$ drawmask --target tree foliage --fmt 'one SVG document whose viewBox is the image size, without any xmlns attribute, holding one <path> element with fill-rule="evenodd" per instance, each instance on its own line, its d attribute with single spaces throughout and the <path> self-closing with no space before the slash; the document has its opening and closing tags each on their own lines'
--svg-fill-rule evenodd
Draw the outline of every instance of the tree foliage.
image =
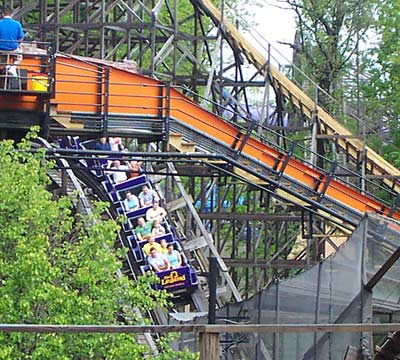
<svg viewBox="0 0 400 360">
<path fill-rule="evenodd" d="M 93 217 L 75 214 L 70 200 L 64 196 L 56 200 L 47 189 L 49 182 L 46 171 L 53 165 L 45 160 L 43 151 L 29 153 L 31 135 L 18 144 L 10 140 L 0 142 L 0 257 L 0 318 L 2 323 L 25 324 L 100 324 L 104 325 L 121 324 L 137 324 L 147 320 L 139 319 L 133 307 L 145 312 L 157 306 L 166 307 L 168 303 L 168 295 L 164 292 L 152 290 L 148 283 L 155 282 L 154 277 L 139 278 L 135 283 L 125 276 L 115 276 L 120 267 L 119 254 L 113 247 L 119 224 L 112 220 L 98 221 L 105 204 L 96 207 Z M 74 334 L 59 335 L 51 334 L 0 333 L 0 359 L 140 359 L 149 354 L 149 348 L 137 343 L 134 335 Z M 169 351 L 170 356 L 160 355 L 160 359 L 195 358 L 190 354 L 179 354 Z"/>
<path fill-rule="evenodd" d="M 297 16 L 297 39 L 294 45 L 297 65 L 308 75 L 328 94 L 338 96 L 342 91 L 343 79 L 347 74 L 352 64 L 352 58 L 358 49 L 359 41 L 364 38 L 367 31 L 371 26 L 375 0 L 366 0 L 361 2 L 357 0 L 280 0 L 280 2 L 288 4 L 295 12 Z M 326 100 L 322 95 L 322 100 Z"/>
<path fill-rule="evenodd" d="M 297 14 L 297 35 L 294 46 L 294 60 L 296 65 L 322 88 L 330 97 L 319 93 L 318 101 L 334 114 L 343 117 L 343 112 L 348 112 L 362 119 L 366 126 L 367 141 L 370 146 L 380 153 L 396 166 L 400 167 L 400 141 L 399 122 L 400 103 L 398 95 L 400 88 L 400 68 L 399 64 L 400 46 L 399 36 L 400 32 L 400 3 L 387 0 L 382 1 L 374 0 L 359 1 L 355 0 L 279 0 L 280 3 L 289 5 Z M 346 126 L 355 133 L 360 132 L 361 122 L 345 116 Z M 295 72 L 295 79 L 306 87 L 305 77 Z M 342 105 L 346 101 L 346 111 L 342 110 Z"/>
<path fill-rule="evenodd" d="M 384 156 L 398 167 L 400 167 L 400 134 L 399 130 L 400 112 L 400 100 L 399 96 L 400 90 L 400 3 L 397 1 L 391 1 L 385 0 L 379 2 L 377 20 L 375 30 L 378 41 L 369 51 L 368 81 L 364 83 L 363 89 L 363 93 L 366 99 L 367 111 L 369 115 L 381 129 L 385 128 L 390 131 L 390 135 L 383 138 L 383 145 L 378 141 Z"/>
</svg>

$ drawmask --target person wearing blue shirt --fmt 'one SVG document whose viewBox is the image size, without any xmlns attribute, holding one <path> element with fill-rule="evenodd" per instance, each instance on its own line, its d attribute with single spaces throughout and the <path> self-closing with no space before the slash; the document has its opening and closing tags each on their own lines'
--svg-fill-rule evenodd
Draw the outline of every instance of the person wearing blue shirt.
<svg viewBox="0 0 400 360">
<path fill-rule="evenodd" d="M 126 211 L 131 211 L 135 210 L 139 208 L 139 201 L 136 195 L 133 194 L 129 191 L 127 191 L 125 197 L 126 195 L 126 197 L 123 203 L 124 207 Z"/>
<path fill-rule="evenodd" d="M 101 137 L 95 142 L 94 146 L 94 150 L 109 151 L 111 151 L 111 146 L 108 140 L 107 141 L 107 137 Z"/>
<path fill-rule="evenodd" d="M 24 35 L 23 31 L 22 26 L 17 20 L 12 19 L 12 11 L 7 8 L 2 8 L 2 18 L 0 21 L 0 50 L 7 51 L 13 51 L 18 49 L 20 43 L 23 39 Z"/>
<path fill-rule="evenodd" d="M 174 245 L 172 244 L 168 244 L 167 249 L 167 253 L 164 254 L 166 258 L 169 262 L 171 266 L 171 268 L 177 268 L 182 266 L 182 258 L 180 254 L 177 250 L 174 249 Z"/>
</svg>

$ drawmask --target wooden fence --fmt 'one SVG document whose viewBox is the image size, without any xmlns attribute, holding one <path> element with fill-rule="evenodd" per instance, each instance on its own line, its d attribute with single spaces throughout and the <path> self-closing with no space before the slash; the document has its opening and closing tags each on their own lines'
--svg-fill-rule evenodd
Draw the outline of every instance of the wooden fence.
<svg viewBox="0 0 400 360">
<path fill-rule="evenodd" d="M 44 333 L 152 333 L 167 333 L 174 332 L 199 334 L 200 344 L 200 360 L 220 360 L 220 333 L 312 333 L 316 332 L 331 333 L 372 332 L 377 333 L 383 333 L 391 331 L 400 331 L 400 323 L 387 323 L 385 324 L 315 324 L 311 325 L 307 324 L 253 325 L 158 325 L 113 326 L 93 325 L 60 325 L 8 324 L 0 324 L 0 332 L 21 332 Z"/>
</svg>

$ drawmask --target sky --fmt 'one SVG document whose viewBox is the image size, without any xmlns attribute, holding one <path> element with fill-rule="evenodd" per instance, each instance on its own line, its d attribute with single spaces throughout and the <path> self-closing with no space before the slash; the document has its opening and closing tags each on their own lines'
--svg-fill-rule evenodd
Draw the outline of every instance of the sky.
<svg viewBox="0 0 400 360">
<path fill-rule="evenodd" d="M 286 57 L 290 60 L 292 56 L 292 49 L 287 45 L 278 44 L 278 41 L 289 43 L 293 43 L 295 32 L 295 15 L 292 10 L 282 9 L 282 3 L 280 3 L 276 0 L 261 0 L 265 4 L 261 7 L 249 7 L 249 13 L 254 15 L 253 22 L 257 23 L 256 30 L 274 47 Z"/>
</svg>

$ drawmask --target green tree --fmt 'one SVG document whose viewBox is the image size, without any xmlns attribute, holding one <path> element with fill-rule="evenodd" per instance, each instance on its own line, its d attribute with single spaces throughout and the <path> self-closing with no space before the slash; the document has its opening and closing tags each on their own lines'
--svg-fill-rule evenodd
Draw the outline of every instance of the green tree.
<svg viewBox="0 0 400 360">
<path fill-rule="evenodd" d="M 342 121 L 349 130 L 355 133 L 360 133 L 362 124 L 357 118 L 362 118 L 360 87 L 360 75 L 364 61 L 364 57 L 360 49 L 367 36 L 374 22 L 373 16 L 377 1 L 373 0 L 360 1 L 356 0 L 277 0 L 282 4 L 288 5 L 297 15 L 297 31 L 293 46 L 294 50 L 293 61 L 296 67 L 293 73 L 294 80 L 313 98 L 317 95 L 317 102 L 327 109 L 333 116 Z M 317 153 L 328 158 L 336 156 L 325 140 L 317 139 Z M 319 157 L 316 164 L 321 167 L 325 166 L 324 161 Z"/>
<path fill-rule="evenodd" d="M 280 0 L 281 3 L 288 4 L 295 12 L 297 16 L 297 37 L 294 45 L 295 49 L 295 63 L 327 93 L 336 97 L 341 97 L 343 93 L 343 78 L 347 76 L 352 64 L 360 42 L 372 24 L 372 16 L 376 1 L 372 0 L 361 1 L 357 0 Z M 323 94 L 319 94 L 323 104 L 329 107 L 327 98 Z"/>
<path fill-rule="evenodd" d="M 135 314 L 134 307 L 144 312 L 151 310 L 156 306 L 167 307 L 169 299 L 167 292 L 153 291 L 149 284 L 155 281 L 153 277 L 143 277 L 134 282 L 124 276 L 115 276 L 121 265 L 119 258 L 123 254 L 113 247 L 119 224 L 112 220 L 99 221 L 104 204 L 97 207 L 92 217 L 75 214 L 70 200 L 64 196 L 56 200 L 46 188 L 50 182 L 46 171 L 53 165 L 46 161 L 44 151 L 40 150 L 36 153 L 29 152 L 31 134 L 18 145 L 11 140 L 0 141 L 0 319 L 1 323 L 26 324 L 137 324 L 143 321 Z M 141 359 L 150 353 L 147 347 L 138 343 L 133 335 L 68 334 L 64 335 L 15 333 L 0 333 L 0 359 Z M 160 359 L 183 359 L 196 358 L 191 354 L 180 354 L 169 351 L 170 356 L 160 355 Z"/>
<path fill-rule="evenodd" d="M 398 167 L 400 167 L 400 134 L 399 130 L 400 112 L 400 99 L 399 95 L 400 91 L 400 2 L 384 0 L 379 2 L 375 32 L 378 40 L 376 46 L 372 47 L 369 52 L 369 76 L 363 87 L 363 95 L 365 96 L 368 116 L 373 119 L 376 127 L 380 130 L 384 127 L 389 128 L 390 134 L 380 138 L 376 139 L 378 147 L 386 158 Z"/>
</svg>

